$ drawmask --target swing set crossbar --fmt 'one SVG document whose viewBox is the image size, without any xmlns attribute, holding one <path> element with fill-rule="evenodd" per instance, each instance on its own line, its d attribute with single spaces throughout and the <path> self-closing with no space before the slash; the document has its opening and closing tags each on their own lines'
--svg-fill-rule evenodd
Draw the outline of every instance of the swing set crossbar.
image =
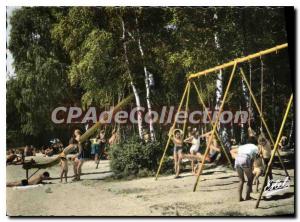
<svg viewBox="0 0 300 222">
<path fill-rule="evenodd" d="M 279 50 L 289 47 L 287 43 L 279 45 L 272 48 L 261 51 L 257 53 L 252 54 L 242 58 L 238 58 L 229 62 L 191 75 L 187 77 L 187 83 L 178 108 L 177 113 L 180 111 L 184 101 L 187 96 L 186 106 L 185 109 L 187 112 L 189 101 L 189 97 L 191 84 L 194 84 L 199 98 L 204 108 L 206 107 L 203 101 L 202 101 L 200 93 L 193 79 L 207 74 L 212 73 L 225 68 L 232 67 L 231 75 L 227 84 L 225 92 L 223 96 L 220 108 L 218 113 L 217 118 L 213 124 L 211 123 L 213 128 L 212 131 L 213 136 L 216 132 L 217 128 L 217 124 L 219 121 L 221 112 L 222 112 L 229 90 L 231 84 L 238 64 L 260 57 L 260 58 L 264 55 L 270 54 L 276 52 L 276 55 Z M 251 86 L 248 81 L 244 73 L 242 68 L 240 68 L 240 74 L 242 78 L 246 83 L 246 85 L 254 102 L 261 119 L 264 126 L 267 130 L 269 136 L 274 146 L 274 149 L 272 155 L 272 160 L 273 160 L 275 153 L 277 153 L 281 164 L 287 176 L 289 176 L 287 171 L 282 160 L 281 159 L 280 154 L 277 149 L 279 141 L 282 131 L 284 125 L 293 99 L 293 95 L 291 95 L 287 110 L 281 126 L 280 131 L 277 136 L 276 143 L 274 140 L 264 119 L 261 108 L 260 108 L 252 91 Z M 157 180 L 165 155 L 171 140 L 170 134 L 162 157 L 155 178 Z M 193 191 L 195 192 L 202 172 L 204 167 L 205 161 L 202 161 L 197 173 L 197 177 L 194 186 Z M 205 160 L 208 154 L 209 148 L 212 142 L 212 137 L 210 137 L 208 142 L 207 147 L 203 156 L 203 160 Z M 171 129 L 174 129 L 175 125 L 177 121 L 175 117 L 175 120 L 172 125 Z M 262 195 L 262 191 L 259 198 L 257 202 L 256 207 L 257 208 Z M 270 161 L 267 168 L 267 173 L 269 169 L 272 162 Z M 268 174 L 266 174 L 264 180 L 264 184 L 266 183 L 266 179 Z M 186 126 L 186 121 L 184 125 L 184 131 Z M 229 159 L 227 155 L 227 159 Z"/>
<path fill-rule="evenodd" d="M 187 77 L 189 81 L 190 80 L 205 75 L 218 71 L 222 69 L 234 66 L 236 64 L 242 63 L 259 57 L 276 52 L 280 50 L 288 47 L 288 44 L 286 43 L 261 51 L 247 56 L 241 58 L 237 58 L 229 62 L 225 63 L 221 65 L 216 66 L 212 68 L 204 70 L 200 72 L 193 74 L 192 74 Z"/>
</svg>

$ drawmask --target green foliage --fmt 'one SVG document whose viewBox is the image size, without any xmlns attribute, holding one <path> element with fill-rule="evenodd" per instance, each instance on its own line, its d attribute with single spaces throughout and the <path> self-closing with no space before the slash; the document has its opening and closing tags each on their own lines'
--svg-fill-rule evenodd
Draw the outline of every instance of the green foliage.
<svg viewBox="0 0 300 222">
<path fill-rule="evenodd" d="M 55 135 L 66 135 L 70 127 L 53 125 L 50 120 L 52 108 L 63 105 L 79 105 L 83 107 L 94 105 L 102 109 L 114 104 L 121 98 L 131 93 L 129 77 L 124 58 L 121 18 L 125 21 L 127 30 L 135 37 L 137 37 L 135 18 L 139 21 L 138 26 L 145 55 L 145 59 L 141 58 L 136 42 L 129 37 L 125 40 L 127 44 L 130 70 L 138 91 L 144 92 L 144 80 L 143 65 L 146 64 L 147 68 L 154 76 L 156 84 L 151 93 L 153 107 L 160 107 L 164 105 L 177 105 L 186 83 L 186 76 L 248 54 L 286 42 L 285 20 L 283 8 L 243 7 L 167 7 L 163 8 L 139 7 L 23 7 L 14 12 L 11 18 L 11 32 L 8 47 L 14 58 L 15 77 L 7 81 L 7 126 L 8 138 L 14 142 L 16 135 L 31 143 L 41 143 Z M 267 116 L 267 122 L 274 133 L 278 131 L 280 118 L 291 90 L 289 64 L 286 52 L 281 52 L 277 55 L 270 55 L 262 58 L 265 64 L 264 77 L 264 112 Z M 199 85 L 206 104 L 213 108 L 215 104 L 216 75 L 210 75 L 194 81 Z M 245 109 L 245 103 L 242 92 L 240 79 L 235 78 L 231 87 L 227 107 L 233 110 Z M 256 96 L 260 97 L 260 60 L 252 60 L 252 85 Z M 191 91 L 190 109 L 198 107 L 196 96 Z M 231 69 L 223 70 L 223 87 L 227 82 Z M 249 78 L 249 67 L 246 63 L 241 66 Z M 219 47 L 216 47 L 215 38 L 216 33 L 219 39 Z M 141 98 L 143 106 L 145 99 Z M 290 125 L 286 127 L 288 132 Z"/>
<path fill-rule="evenodd" d="M 52 12 L 51 8 L 43 7 L 33 7 L 29 8 L 25 7 L 15 11 L 11 19 L 11 34 L 9 44 L 9 48 L 14 57 L 14 65 L 16 76 L 9 80 L 7 90 L 7 98 L 8 116 L 14 116 L 14 119 L 8 117 L 8 128 L 16 127 L 10 130 L 20 133 L 20 138 L 26 137 L 27 141 L 34 142 L 38 144 L 43 140 L 50 138 L 45 138 L 48 133 L 54 130 L 54 125 L 51 121 L 51 113 L 53 109 L 63 103 L 69 93 L 65 73 L 67 62 L 66 56 L 52 42 L 50 32 L 52 25 L 55 21 L 52 16 Z"/>
<path fill-rule="evenodd" d="M 109 150 L 111 159 L 110 165 L 115 174 L 123 177 L 127 177 L 131 175 L 145 176 L 153 174 L 158 167 L 159 161 L 163 151 L 163 146 L 160 142 L 144 143 L 140 140 L 138 136 L 133 136 L 122 142 L 111 147 L 110 152 Z"/>
</svg>

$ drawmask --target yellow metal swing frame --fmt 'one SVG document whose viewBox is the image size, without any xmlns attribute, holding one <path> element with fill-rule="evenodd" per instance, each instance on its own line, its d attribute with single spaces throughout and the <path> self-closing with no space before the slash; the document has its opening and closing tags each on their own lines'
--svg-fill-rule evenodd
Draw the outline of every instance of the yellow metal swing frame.
<svg viewBox="0 0 300 222">
<path fill-rule="evenodd" d="M 218 138 L 221 144 L 222 150 L 225 154 L 227 159 L 232 167 L 230 160 L 226 151 L 218 135 L 217 131 L 217 126 L 219 122 L 220 118 L 234 75 L 235 75 L 238 64 L 244 63 L 256 58 L 273 53 L 276 53 L 280 50 L 287 48 L 288 43 L 280 45 L 252 54 L 242 58 L 238 58 L 229 62 L 194 74 L 189 75 L 187 79 L 188 80 L 183 94 L 178 108 L 177 113 L 181 110 L 184 101 L 186 97 L 186 101 L 185 110 L 187 113 L 189 100 L 190 90 L 191 84 L 193 84 L 195 88 L 200 101 L 205 110 L 207 110 L 196 84 L 193 80 L 196 78 L 210 74 L 215 74 L 215 72 L 223 69 L 232 67 L 232 71 L 224 93 L 218 113 L 215 121 L 213 124 L 210 117 L 210 122 L 213 128 L 212 131 L 212 135 L 217 135 Z M 267 124 L 264 117 L 261 109 L 258 104 L 248 81 L 244 72 L 242 68 L 240 68 L 240 76 L 245 82 L 250 94 L 253 101 L 258 112 L 263 125 L 267 132 L 269 138 L 274 147 L 272 154 L 271 159 L 267 167 L 267 171 L 265 175 L 264 180 L 263 186 L 264 188 L 267 178 L 268 172 L 270 168 L 276 152 L 287 177 L 289 175 L 280 156 L 278 149 L 278 145 L 283 128 L 287 118 L 287 115 L 290 109 L 293 98 L 293 94 L 291 95 L 289 103 L 279 132 L 277 136 L 276 142 L 275 142 Z M 199 183 L 200 176 L 203 170 L 206 158 L 209 152 L 209 148 L 212 142 L 212 137 L 209 138 L 206 149 L 199 168 L 197 173 L 197 177 L 194 185 L 193 190 L 195 192 Z M 166 152 L 171 140 L 171 136 L 168 134 L 168 138 L 155 178 L 157 181 Z M 263 187 L 262 189 L 259 198 L 255 207 L 257 208 L 259 204 L 263 191 Z M 175 127 L 177 120 L 177 114 L 174 121 L 172 125 L 171 130 Z M 187 120 L 185 120 L 183 128 L 183 132 L 185 133 L 186 125 Z"/>
</svg>

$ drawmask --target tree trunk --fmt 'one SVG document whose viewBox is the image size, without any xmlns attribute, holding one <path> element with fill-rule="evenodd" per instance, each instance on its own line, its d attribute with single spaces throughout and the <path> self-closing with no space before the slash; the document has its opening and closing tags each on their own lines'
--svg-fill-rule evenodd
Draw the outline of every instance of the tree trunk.
<svg viewBox="0 0 300 222">
<path fill-rule="evenodd" d="M 294 123 L 294 116 L 293 107 L 291 110 L 291 113 L 293 113 L 293 116 L 290 130 L 288 138 L 288 145 L 289 149 L 294 149 L 295 147 L 295 138 Z"/>
<path fill-rule="evenodd" d="M 249 96 L 248 92 L 245 82 L 242 80 L 241 79 L 242 83 L 242 92 L 245 103 L 241 103 L 240 110 L 241 111 L 244 106 L 245 104 L 248 110 L 249 113 L 251 108 L 250 109 Z M 245 125 L 245 124 L 242 123 L 241 126 L 241 141 L 243 144 L 246 140 Z M 249 126 L 247 127 L 250 127 L 250 123 Z M 248 117 L 249 119 L 249 116 Z"/>
<path fill-rule="evenodd" d="M 146 65 L 145 66 L 144 53 L 143 48 L 141 43 L 140 32 L 138 26 L 138 20 L 136 16 L 136 25 L 138 46 L 140 53 L 141 57 L 142 57 L 144 73 L 145 77 L 144 76 L 145 80 L 146 95 L 146 99 L 149 118 L 149 127 L 151 140 L 154 141 L 155 139 L 155 134 L 153 125 L 152 112 L 151 102 L 150 95 L 149 77 Z"/>
<path fill-rule="evenodd" d="M 136 103 L 137 113 L 138 117 L 137 118 L 139 135 L 142 140 L 143 135 L 142 122 L 142 112 L 140 100 L 140 97 L 137 90 L 132 77 L 129 66 L 129 62 L 127 52 L 126 38 L 125 35 L 126 32 L 124 20 L 122 18 L 122 23 L 123 35 L 122 35 L 124 54 L 125 58 L 125 62 L 127 66 L 128 71 L 130 80 L 130 84 L 132 88 L 134 95 Z"/>
<path fill-rule="evenodd" d="M 275 108 L 276 110 L 275 94 L 276 84 L 275 77 L 275 73 L 273 70 L 272 75 L 272 89 L 273 87 L 272 92 L 272 107 L 273 123 L 273 133 L 275 136 L 276 132 L 276 122 L 277 118 L 276 117 L 276 113 Z"/>
<path fill-rule="evenodd" d="M 223 74 L 221 68 L 217 76 L 216 85 L 216 100 L 215 109 L 217 112 L 220 108 L 222 95 L 223 93 Z M 219 128 L 219 135 L 221 135 L 221 139 L 226 149 L 229 149 L 231 147 L 228 147 L 229 138 L 229 134 L 227 128 L 228 127 L 225 127 L 221 124 L 220 123 L 218 130 Z M 219 51 L 220 49 L 219 34 L 216 30 L 214 34 L 215 45 L 216 51 Z M 216 22 L 218 20 L 218 16 L 216 11 L 213 18 Z"/>
</svg>

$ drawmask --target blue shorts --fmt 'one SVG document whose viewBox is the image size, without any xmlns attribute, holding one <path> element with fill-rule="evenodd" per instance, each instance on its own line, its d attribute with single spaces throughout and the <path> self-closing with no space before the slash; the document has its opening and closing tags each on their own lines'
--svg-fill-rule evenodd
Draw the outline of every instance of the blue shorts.
<svg viewBox="0 0 300 222">
<path fill-rule="evenodd" d="M 98 144 L 92 144 L 91 147 L 91 153 L 92 155 L 99 154 L 100 154 L 100 145 Z"/>
</svg>

